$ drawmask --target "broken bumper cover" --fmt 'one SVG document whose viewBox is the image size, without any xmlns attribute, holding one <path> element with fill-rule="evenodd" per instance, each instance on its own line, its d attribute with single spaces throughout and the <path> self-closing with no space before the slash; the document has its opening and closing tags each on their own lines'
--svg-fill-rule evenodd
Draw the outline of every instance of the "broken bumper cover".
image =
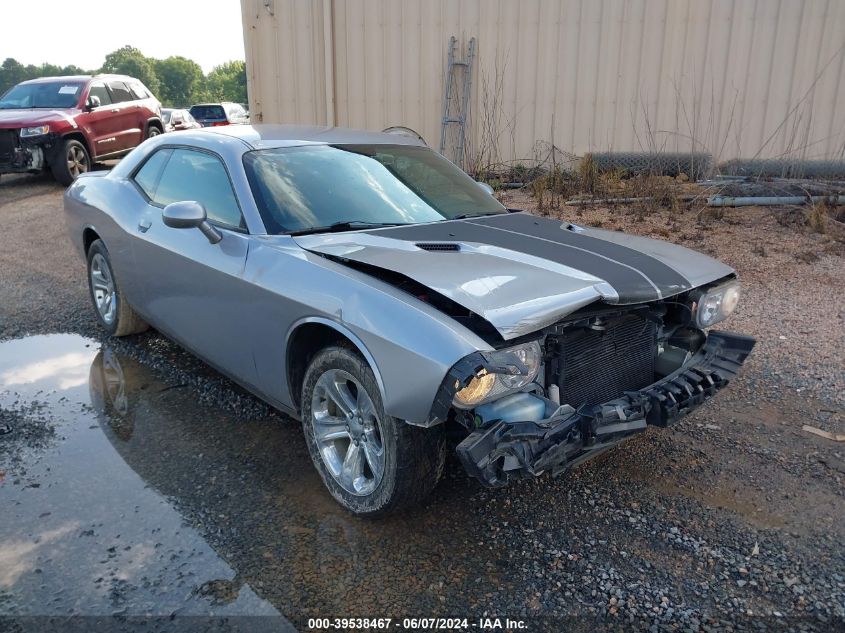
<svg viewBox="0 0 845 633">
<path fill-rule="evenodd" d="M 714 330 L 690 360 L 676 371 L 640 391 L 626 393 L 622 398 L 575 412 L 568 406 L 549 419 L 536 422 L 496 422 L 467 436 L 457 447 L 458 454 L 468 473 L 490 487 L 504 485 L 512 477 L 537 476 L 548 470 L 556 474 L 590 457 L 645 429 L 648 424 L 664 427 L 698 407 L 733 379 L 755 344 L 755 338 Z"/>
<path fill-rule="evenodd" d="M 17 173 L 38 172 L 45 168 L 54 155 L 59 143 L 59 136 L 53 133 L 43 134 L 32 137 L 20 137 L 17 130 L 0 129 L 0 173 Z"/>
<path fill-rule="evenodd" d="M 21 147 L 15 148 L 10 152 L 0 157 L 0 173 L 28 173 L 41 171 L 46 165 L 44 149 L 39 146 L 33 146 L 31 147 Z"/>
</svg>

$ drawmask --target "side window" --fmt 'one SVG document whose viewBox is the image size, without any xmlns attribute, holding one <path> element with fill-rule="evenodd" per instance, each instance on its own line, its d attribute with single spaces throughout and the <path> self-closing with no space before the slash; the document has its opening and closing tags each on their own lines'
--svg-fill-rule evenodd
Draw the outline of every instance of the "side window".
<svg viewBox="0 0 845 633">
<path fill-rule="evenodd" d="M 89 97 L 95 96 L 99 98 L 101 105 L 108 105 L 112 103 L 111 97 L 104 83 L 100 82 L 92 82 L 89 92 Z"/>
<path fill-rule="evenodd" d="M 108 85 L 110 91 L 112 95 L 112 99 L 114 103 L 130 101 L 134 100 L 134 97 L 126 86 L 122 81 L 110 81 Z"/>
<path fill-rule="evenodd" d="M 147 92 L 141 85 L 136 82 L 131 82 L 127 84 L 131 93 L 135 99 L 144 99 L 149 98 L 150 95 Z"/>
<path fill-rule="evenodd" d="M 169 149 L 163 149 L 156 152 L 150 157 L 147 160 L 134 176 L 134 180 L 150 199 L 155 200 L 156 187 L 163 168 L 166 164 L 173 150 Z"/>
<path fill-rule="evenodd" d="M 221 161 L 216 157 L 202 152 L 185 149 L 174 149 L 170 159 L 167 163 L 157 186 L 153 200 L 162 206 L 179 201 L 197 201 L 205 206 L 209 220 L 224 225 L 243 229 L 244 223 L 228 175 Z"/>
</svg>

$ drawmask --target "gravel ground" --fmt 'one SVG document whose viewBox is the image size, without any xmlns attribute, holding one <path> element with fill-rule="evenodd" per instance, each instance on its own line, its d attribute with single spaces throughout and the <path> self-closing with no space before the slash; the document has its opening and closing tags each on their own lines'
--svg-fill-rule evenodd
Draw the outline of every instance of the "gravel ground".
<svg viewBox="0 0 845 633">
<path fill-rule="evenodd" d="M 721 218 L 689 212 L 641 214 L 618 209 L 565 209 L 567 220 L 672 240 L 719 257 L 740 271 L 745 296 L 728 328 L 758 337 L 758 345 L 738 380 L 712 403 L 665 432 L 654 428 L 564 476 L 517 483 L 504 490 L 486 491 L 467 478 L 453 459 L 432 498 L 422 508 L 377 521 L 354 520 L 334 506 L 310 465 L 299 429 L 154 332 L 109 344 L 138 381 L 135 418 L 136 440 L 133 450 L 118 449 L 128 465 L 177 506 L 186 519 L 260 596 L 301 627 L 312 616 L 495 616 L 527 619 L 530 631 L 652 630 L 657 631 L 782 630 L 845 631 L 845 479 L 845 446 L 802 431 L 802 424 L 845 433 L 845 305 L 841 302 L 845 265 L 842 241 L 789 222 L 787 212 L 750 208 L 724 211 Z M 89 308 L 82 265 L 64 237 L 60 188 L 46 180 L 4 178 L 0 183 L 0 340 L 45 333 L 77 333 L 102 342 Z M 535 201 L 520 192 L 508 193 L 508 205 L 532 209 Z M 3 415 L 27 420 L 27 409 L 20 407 Z M 15 466 L 0 462 L 11 479 Z"/>
</svg>

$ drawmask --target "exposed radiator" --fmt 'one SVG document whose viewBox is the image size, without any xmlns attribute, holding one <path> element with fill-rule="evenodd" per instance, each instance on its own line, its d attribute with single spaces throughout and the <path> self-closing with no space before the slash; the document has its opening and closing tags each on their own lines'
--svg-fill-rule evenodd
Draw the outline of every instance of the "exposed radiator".
<svg viewBox="0 0 845 633">
<path fill-rule="evenodd" d="M 620 397 L 627 391 L 639 390 L 655 381 L 656 342 L 657 324 L 634 315 L 627 315 L 606 320 L 603 331 L 581 328 L 575 328 L 561 335 L 548 339 L 549 350 L 552 356 L 551 374 L 559 386 L 561 403 L 578 408 L 583 405 L 595 405 Z"/>
</svg>

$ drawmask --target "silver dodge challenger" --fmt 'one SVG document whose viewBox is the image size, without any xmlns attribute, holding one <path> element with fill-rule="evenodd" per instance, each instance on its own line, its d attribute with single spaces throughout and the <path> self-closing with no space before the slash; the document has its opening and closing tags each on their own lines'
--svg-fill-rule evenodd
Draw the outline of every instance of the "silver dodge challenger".
<svg viewBox="0 0 845 633">
<path fill-rule="evenodd" d="M 672 244 L 535 216 L 502 206 L 488 189 L 414 138 L 342 129 L 259 125 L 226 127 L 159 136 L 140 145 L 112 171 L 83 174 L 65 193 L 65 212 L 70 237 L 87 264 L 90 294 L 99 322 L 110 335 L 125 336 L 154 327 L 272 406 L 301 421 L 310 455 L 332 497 L 353 513 L 369 516 L 417 502 L 436 486 L 450 445 L 469 474 L 488 486 L 502 486 L 513 478 L 559 473 L 654 425 L 666 426 L 702 404 L 734 377 L 755 343 L 750 337 L 707 329 L 727 318 L 737 306 L 741 290 L 733 269 L 707 256 Z"/>
</svg>

